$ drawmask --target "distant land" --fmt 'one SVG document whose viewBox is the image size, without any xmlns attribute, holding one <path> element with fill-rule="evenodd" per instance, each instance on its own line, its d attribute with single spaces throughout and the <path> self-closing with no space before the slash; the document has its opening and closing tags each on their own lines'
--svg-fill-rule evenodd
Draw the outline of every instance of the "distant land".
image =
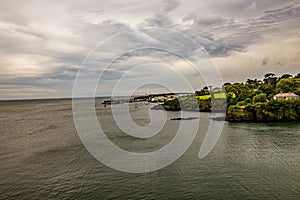
<svg viewBox="0 0 300 200">
<path fill-rule="evenodd" d="M 157 104 L 151 109 L 164 109 L 167 111 L 178 111 L 182 110 L 189 111 L 212 112 L 226 112 L 226 120 L 230 122 L 271 122 L 300 121 L 300 73 L 294 76 L 290 74 L 284 74 L 278 77 L 273 73 L 268 73 L 263 76 L 263 79 L 248 79 L 244 82 L 232 83 L 228 82 L 219 87 L 206 86 L 199 90 L 192 93 L 169 93 L 127 96 L 126 95 L 113 97 L 109 96 L 83 97 L 78 97 L 78 99 L 93 98 L 107 99 L 101 103 L 106 105 L 120 103 L 146 101 Z M 71 96 L 61 98 L 45 98 L 23 99 L 12 99 L 15 101 L 26 101 L 31 100 L 35 101 L 42 100 L 72 100 Z M 13 101 L 4 98 L 2 101 Z"/>
<path fill-rule="evenodd" d="M 181 96 L 165 96 L 164 102 L 159 105 L 154 107 L 154 109 L 161 109 L 163 108 L 168 111 L 175 111 L 184 110 L 205 112 L 218 111 L 226 111 L 226 120 L 230 122 L 242 122 L 246 121 L 257 122 L 297 121 L 300 121 L 300 73 L 294 76 L 287 74 L 278 77 L 273 73 L 267 73 L 262 80 L 254 79 L 248 79 L 243 83 L 225 83 L 221 88 L 214 88 L 207 86 L 191 95 Z"/>
</svg>

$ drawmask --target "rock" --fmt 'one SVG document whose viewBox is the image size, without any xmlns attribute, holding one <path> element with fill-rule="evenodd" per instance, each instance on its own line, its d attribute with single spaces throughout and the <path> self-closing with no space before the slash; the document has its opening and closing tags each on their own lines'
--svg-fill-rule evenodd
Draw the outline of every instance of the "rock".
<svg viewBox="0 0 300 200">
<path fill-rule="evenodd" d="M 165 110 L 163 106 L 159 104 L 157 105 L 153 105 L 155 106 L 151 107 L 151 110 Z"/>
<path fill-rule="evenodd" d="M 183 118 L 179 117 L 181 118 L 173 118 L 170 120 L 191 120 L 198 119 L 198 117 L 191 117 Z"/>
</svg>

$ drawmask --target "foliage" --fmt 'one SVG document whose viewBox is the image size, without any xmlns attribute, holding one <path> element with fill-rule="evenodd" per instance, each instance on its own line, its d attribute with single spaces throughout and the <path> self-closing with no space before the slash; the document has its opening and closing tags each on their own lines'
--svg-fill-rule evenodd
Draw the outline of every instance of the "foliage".
<svg viewBox="0 0 300 200">
<path fill-rule="evenodd" d="M 261 93 L 265 93 L 268 97 L 268 99 L 270 99 L 269 97 L 273 97 L 275 94 L 275 90 L 274 92 L 275 87 L 272 85 L 266 84 L 262 84 L 259 89 L 263 92 Z"/>
<path fill-rule="evenodd" d="M 225 99 L 226 97 L 226 93 L 222 92 L 224 93 L 219 93 L 213 94 L 215 100 L 216 99 Z M 197 94 L 197 98 L 200 100 L 209 100 L 211 97 L 210 93 L 209 95 L 205 95 L 199 96 Z M 233 96 L 235 99 L 235 95 L 233 92 Z"/>
<path fill-rule="evenodd" d="M 253 103 L 264 102 L 268 101 L 267 100 L 267 95 L 264 93 L 260 94 L 259 94 L 253 97 Z"/>
<path fill-rule="evenodd" d="M 200 100 L 208 100 L 212 97 L 209 95 L 205 95 L 203 96 L 198 96 L 196 97 Z"/>
<path fill-rule="evenodd" d="M 289 74 L 284 74 L 278 79 L 274 73 L 269 73 L 264 76 L 263 81 L 255 79 L 247 79 L 245 83 L 227 83 L 223 85 L 223 89 L 225 92 L 216 93 L 211 95 L 209 91 L 216 91 L 216 89 L 205 87 L 202 90 L 195 92 L 195 96 L 182 97 L 166 102 L 163 106 L 168 110 L 178 110 L 182 109 L 187 110 L 192 110 L 209 111 L 213 108 L 217 108 L 220 110 L 227 109 L 227 117 L 240 121 L 247 121 L 251 120 L 256 121 L 281 121 L 300 120 L 300 99 L 288 100 L 274 100 L 273 97 L 279 93 L 294 93 L 300 96 L 300 73 L 294 77 Z M 222 101 L 226 98 L 226 102 Z"/>
<path fill-rule="evenodd" d="M 196 93 L 196 96 L 201 96 L 210 95 L 210 93 L 208 89 L 208 87 L 205 87 L 199 91 L 194 92 Z"/>
<path fill-rule="evenodd" d="M 296 86 L 297 86 L 296 83 L 293 78 L 286 78 L 284 79 L 280 79 L 276 85 L 276 90 L 275 88 L 276 93 L 286 93 L 295 91 L 297 89 Z"/>
<path fill-rule="evenodd" d="M 295 90 L 294 93 L 300 96 L 300 88 L 299 88 Z"/>
<path fill-rule="evenodd" d="M 283 74 L 280 78 L 280 79 L 284 79 L 293 78 L 293 76 L 289 74 Z"/>
<path fill-rule="evenodd" d="M 263 80 L 265 84 L 274 85 L 276 84 L 277 80 L 277 78 L 275 74 L 273 73 L 268 73 L 264 75 L 264 80 Z"/>
<path fill-rule="evenodd" d="M 164 107 L 166 110 L 170 110 L 177 111 L 181 110 L 181 107 L 178 99 L 176 97 L 175 99 L 168 101 L 164 103 Z"/>
<path fill-rule="evenodd" d="M 299 73 L 293 78 L 297 79 L 300 79 L 300 73 Z"/>
</svg>

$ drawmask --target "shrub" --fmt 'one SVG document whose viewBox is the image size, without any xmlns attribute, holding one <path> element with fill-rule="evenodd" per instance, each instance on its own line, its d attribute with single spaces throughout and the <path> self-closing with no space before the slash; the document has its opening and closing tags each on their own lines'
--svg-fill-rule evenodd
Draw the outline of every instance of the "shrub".
<svg viewBox="0 0 300 200">
<path fill-rule="evenodd" d="M 258 95 L 257 95 L 253 97 L 253 103 L 264 102 L 268 101 L 267 100 L 267 95 L 263 93 Z"/>
</svg>

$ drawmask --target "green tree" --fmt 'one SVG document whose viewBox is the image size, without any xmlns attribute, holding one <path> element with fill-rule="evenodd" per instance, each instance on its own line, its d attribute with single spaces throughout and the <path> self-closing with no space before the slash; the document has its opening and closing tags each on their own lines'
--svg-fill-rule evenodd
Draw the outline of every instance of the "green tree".
<svg viewBox="0 0 300 200">
<path fill-rule="evenodd" d="M 246 81 L 246 85 L 251 89 L 256 89 L 263 83 L 259 80 L 255 79 L 251 80 L 253 79 L 247 79 Z"/>
<path fill-rule="evenodd" d="M 282 79 L 293 78 L 293 76 L 289 74 L 284 74 L 278 79 Z"/>
<path fill-rule="evenodd" d="M 277 79 L 276 75 L 273 73 L 268 73 L 264 75 L 264 83 L 267 84 L 272 85 L 276 85 Z"/>
<path fill-rule="evenodd" d="M 253 101 L 249 98 L 246 98 L 245 101 L 247 103 L 251 103 Z"/>
<path fill-rule="evenodd" d="M 253 102 L 255 103 L 262 102 L 266 102 L 267 100 L 267 95 L 263 93 L 258 95 L 257 95 L 253 97 Z"/>
<path fill-rule="evenodd" d="M 294 93 L 300 96 L 300 88 L 299 88 L 295 90 Z"/>
<path fill-rule="evenodd" d="M 286 93 L 295 91 L 297 89 L 296 87 L 296 83 L 293 78 L 289 78 L 285 79 L 281 79 L 276 85 L 276 93 Z"/>
<path fill-rule="evenodd" d="M 259 89 L 264 93 L 267 95 L 268 99 L 271 99 L 275 94 L 275 86 L 267 84 L 262 84 Z"/>
<path fill-rule="evenodd" d="M 204 88 L 199 91 L 196 91 L 196 95 L 199 96 L 210 95 L 210 93 L 207 86 L 204 87 Z"/>
<path fill-rule="evenodd" d="M 242 83 L 236 83 L 231 86 L 235 89 L 235 91 L 237 101 L 243 101 L 247 98 L 251 98 L 251 94 L 252 90 L 246 85 Z"/>
<path fill-rule="evenodd" d="M 300 79 L 300 73 L 299 73 L 293 78 L 297 79 Z"/>
<path fill-rule="evenodd" d="M 251 79 L 247 79 L 246 81 L 246 85 L 250 88 L 256 87 L 255 86 L 255 81 Z"/>
<path fill-rule="evenodd" d="M 176 97 L 175 99 L 168 101 L 164 103 L 164 107 L 166 110 L 170 110 L 177 111 L 181 110 L 181 106 L 179 101 Z"/>
</svg>

